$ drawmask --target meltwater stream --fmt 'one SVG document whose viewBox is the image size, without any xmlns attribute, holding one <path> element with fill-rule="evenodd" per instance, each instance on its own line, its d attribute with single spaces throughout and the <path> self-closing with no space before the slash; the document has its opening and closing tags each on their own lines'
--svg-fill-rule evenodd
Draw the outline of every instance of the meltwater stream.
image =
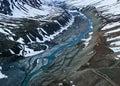
<svg viewBox="0 0 120 86">
<path fill-rule="evenodd" d="M 22 84 L 22 86 L 28 86 L 29 82 L 32 78 L 33 77 L 39 73 L 41 73 L 41 71 L 45 72 L 43 71 L 46 70 L 53 64 L 55 59 L 57 59 L 56 56 L 58 54 L 64 49 L 74 45 L 81 41 L 81 39 L 85 37 L 91 30 L 92 28 L 92 24 L 91 20 L 87 18 L 84 14 L 80 13 L 79 15 L 81 16 L 78 16 L 82 18 L 82 19 L 87 21 L 88 25 L 86 29 L 84 31 L 79 37 L 74 40 L 73 40 L 68 43 L 63 45 L 58 48 L 48 56 L 48 63 L 47 64 L 40 67 L 39 69 L 32 72 L 28 73 L 24 80 Z M 69 13 L 73 16 L 77 16 L 73 14 L 75 13 Z"/>
</svg>

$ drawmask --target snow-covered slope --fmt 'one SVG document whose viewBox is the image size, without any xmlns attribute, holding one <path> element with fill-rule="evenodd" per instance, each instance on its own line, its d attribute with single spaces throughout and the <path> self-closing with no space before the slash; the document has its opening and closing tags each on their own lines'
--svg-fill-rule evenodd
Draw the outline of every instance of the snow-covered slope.
<svg viewBox="0 0 120 86">
<path fill-rule="evenodd" d="M 14 11 L 12 16 L 10 15 L 1 14 L 0 19 L 0 40 L 1 38 L 0 47 L 0 55 L 3 54 L 8 56 L 12 54 L 13 55 L 15 54 L 19 56 L 21 55 L 27 57 L 25 56 L 29 56 L 37 54 L 41 52 L 42 52 L 48 48 L 48 46 L 44 43 L 49 41 L 53 39 L 54 39 L 54 37 L 63 31 L 67 29 L 67 27 L 71 25 L 73 21 L 73 17 L 66 11 L 63 10 L 59 8 L 49 6 L 51 10 L 49 10 L 49 8 L 39 10 L 40 11 L 42 10 L 46 10 L 49 14 L 44 14 L 43 12 L 39 12 L 35 11 L 39 9 L 36 9 L 35 7 L 32 11 L 33 11 L 37 12 L 38 14 L 37 16 L 32 12 L 33 13 L 33 17 L 30 13 L 30 16 L 28 11 L 27 14 L 26 14 L 15 16 L 16 12 L 15 14 Z M 32 10 L 31 9 L 27 7 L 27 9 Z M 23 12 L 21 11 L 19 10 L 19 12 Z M 44 4 L 43 6 L 45 6 Z M 45 15 L 42 15 L 43 14 Z"/>
<path fill-rule="evenodd" d="M 66 6 L 69 6 L 69 8 L 78 8 L 82 9 L 82 8 L 87 6 L 90 5 L 94 6 L 100 11 L 105 11 L 102 13 L 107 15 L 112 13 L 113 14 L 119 14 L 120 13 L 119 8 L 120 10 L 120 2 L 117 0 L 108 0 L 110 1 L 106 0 L 59 0 L 59 3 L 66 3 Z M 54 2 L 58 2 L 58 0 L 54 0 Z"/>
<path fill-rule="evenodd" d="M 48 4 L 43 4 L 48 2 L 43 1 L 42 2 L 39 0 L 1 0 L 0 3 L 0 13 L 14 17 L 18 17 L 16 18 L 21 17 L 30 17 L 39 16 L 37 15 L 41 16 L 39 15 L 44 16 L 50 14 L 50 12 L 54 10 L 54 8 L 51 8 L 53 7 L 46 5 Z"/>
</svg>

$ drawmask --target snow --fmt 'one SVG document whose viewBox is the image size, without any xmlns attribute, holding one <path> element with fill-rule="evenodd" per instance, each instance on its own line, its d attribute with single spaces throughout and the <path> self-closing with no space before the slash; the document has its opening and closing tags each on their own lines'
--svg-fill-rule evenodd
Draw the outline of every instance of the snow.
<svg viewBox="0 0 120 86">
<path fill-rule="evenodd" d="M 112 42 L 110 45 L 120 46 L 120 41 L 114 41 L 116 42 Z"/>
<path fill-rule="evenodd" d="M 86 6 L 90 5 L 94 6 L 101 11 L 105 11 L 104 10 L 106 11 L 102 13 L 105 15 L 112 14 L 117 14 L 115 15 L 120 14 L 119 8 L 120 10 L 120 4 L 118 3 L 119 4 L 115 3 L 119 0 L 60 0 L 59 1 L 60 2 L 64 2 L 68 5 L 67 6 L 71 7 L 82 8 Z M 59 0 L 54 0 L 52 1 L 57 1 Z"/>
<path fill-rule="evenodd" d="M 116 26 L 120 25 L 120 22 L 116 22 L 114 23 L 110 23 L 106 25 L 106 26 L 101 29 L 104 30 L 110 29 Z"/>
<path fill-rule="evenodd" d="M 89 35 L 92 35 L 93 33 L 94 32 L 90 32 Z"/>
<path fill-rule="evenodd" d="M 1 69 L 2 71 L 2 67 L 0 65 L 0 79 L 5 78 L 9 78 L 4 74 L 2 74 Z"/>
<path fill-rule="evenodd" d="M 112 4 L 114 5 L 107 7 L 109 8 L 104 8 L 107 10 L 103 13 L 107 15 L 108 14 L 114 14 L 115 15 L 120 14 L 120 4 Z"/>
<path fill-rule="evenodd" d="M 31 43 L 33 42 L 31 38 L 27 35 L 26 35 L 28 39 L 29 39 Z"/>
<path fill-rule="evenodd" d="M 56 11 L 54 6 L 50 5 L 52 6 L 49 6 L 48 3 L 53 3 L 52 2 L 51 0 L 42 0 L 42 3 L 46 3 L 48 4 L 40 4 L 42 5 L 36 8 L 32 7 L 29 5 L 28 6 L 29 2 L 28 4 L 23 4 L 23 3 L 19 1 L 17 3 L 15 0 L 11 0 L 15 3 L 14 4 L 13 6 L 13 2 L 12 4 L 10 0 L 9 2 L 10 4 L 10 8 L 12 11 L 13 16 L 12 14 L 12 16 L 8 15 L 6 16 L 9 17 L 20 18 L 24 18 L 28 17 L 26 18 L 30 17 L 41 16 L 46 16 L 53 13 L 54 15 L 55 11 Z M 14 6 L 14 8 L 12 7 Z M 2 15 L 1 13 L 0 15 Z M 54 10 L 54 13 L 53 12 Z"/>
<path fill-rule="evenodd" d="M 41 30 L 45 33 L 47 34 L 48 33 L 41 28 L 37 28 L 38 31 L 41 36 L 42 36 L 43 40 L 41 40 L 37 37 L 36 36 L 36 41 L 42 43 L 46 41 L 50 41 L 50 40 L 54 39 L 54 37 L 61 33 L 65 30 L 67 30 L 68 27 L 72 25 L 74 21 L 74 17 L 72 17 L 65 26 L 61 26 L 60 24 L 61 28 L 61 29 L 56 32 L 53 32 L 55 33 L 49 36 L 45 35 L 42 35 L 41 31 L 39 30 Z M 22 38 L 20 38 L 16 41 L 22 44 L 26 44 L 24 42 L 24 39 Z M 35 41 L 32 41 L 30 37 L 27 35 L 27 36 L 30 41 L 30 43 L 33 43 Z M 57 15 L 58 15 L 58 14 L 57 13 Z M 57 21 L 57 20 L 56 19 L 56 21 Z M 31 33 L 31 35 L 32 35 L 32 34 Z"/>
<path fill-rule="evenodd" d="M 43 52 L 45 50 L 35 51 L 32 49 L 28 48 L 28 46 L 24 45 L 20 47 L 24 47 L 23 48 L 21 48 L 25 50 L 21 50 L 19 54 L 17 55 L 24 55 L 22 56 L 27 57 L 31 56 L 36 55 Z"/>
<path fill-rule="evenodd" d="M 24 44 L 24 39 L 22 38 L 20 38 L 16 41 L 22 44 Z"/>
<path fill-rule="evenodd" d="M 29 48 L 29 50 L 27 49 L 25 50 L 30 51 L 29 55 L 28 53 L 23 56 L 26 57 L 27 57 L 39 54 L 43 52 L 45 50 L 37 51 L 33 51 L 31 48 L 31 52 Z"/>
<path fill-rule="evenodd" d="M 45 6 L 40 7 L 43 9 L 41 10 L 37 9 L 29 6 L 30 5 L 24 5 L 25 8 L 27 8 L 27 12 L 23 11 L 24 10 L 20 10 L 16 8 L 15 8 L 13 12 L 13 17 L 18 17 L 16 18 L 21 17 L 34 17 L 40 15 L 44 15 L 44 16 L 49 14 L 50 10 L 52 10 L 51 7 Z M 47 9 L 47 10 L 46 11 L 46 9 Z"/>
<path fill-rule="evenodd" d="M 96 5 L 96 7 L 100 7 L 105 6 L 112 5 L 118 1 L 116 0 L 108 0 L 110 1 L 106 0 L 101 0 L 101 2 L 100 3 Z"/>
<path fill-rule="evenodd" d="M 0 29 L 0 33 L 3 33 L 7 35 L 9 33 L 5 32 L 1 27 Z"/>
<path fill-rule="evenodd" d="M 67 30 L 68 27 L 72 25 L 74 21 L 74 17 L 72 15 L 72 17 L 64 27 L 61 27 L 61 29 L 53 34 L 52 35 L 43 37 L 44 42 L 45 41 L 49 40 L 54 39 L 55 35 L 56 36 L 65 30 Z"/>
<path fill-rule="evenodd" d="M 77 85 L 73 85 L 71 86 L 75 86 Z"/>
<path fill-rule="evenodd" d="M 14 10 L 11 6 L 11 8 L 13 12 L 13 16 L 11 17 L 19 18 L 28 17 L 32 18 L 30 17 L 40 16 L 44 16 L 41 20 L 49 19 L 53 16 L 57 16 L 60 15 L 60 14 L 62 10 L 60 10 L 60 9 L 53 6 L 54 4 L 52 3 L 56 1 L 59 2 L 65 2 L 68 6 L 73 7 L 80 8 L 84 7 L 88 5 L 92 5 L 96 7 L 98 8 L 96 9 L 102 10 L 100 11 L 105 10 L 106 10 L 106 11 L 102 13 L 106 15 L 109 14 L 118 14 L 120 13 L 119 8 L 120 10 L 120 4 L 116 4 L 117 0 L 108 0 L 110 1 L 106 0 L 42 0 L 42 4 L 43 2 L 44 4 L 40 6 L 40 9 L 34 8 L 26 4 L 18 3 L 24 6 L 25 10 L 19 9 L 15 7 Z M 64 30 L 68 30 L 66 29 L 74 22 L 74 18 L 73 17 L 65 27 L 60 27 L 63 29 L 61 29 L 53 34 L 54 35 L 46 36 L 48 35 L 43 36 L 43 41 L 39 40 L 39 38 L 36 38 L 37 42 L 51 41 L 49 40 L 54 39 L 54 37 L 60 33 Z M 118 23 L 112 23 L 108 24 L 103 28 L 101 29 L 104 30 L 111 28 L 115 26 L 120 25 L 120 22 L 116 22 Z M 0 32 L 8 35 L 9 33 L 12 34 L 12 32 L 11 32 L 7 29 L 0 28 Z M 25 48 L 26 50 L 25 51 L 33 52 L 34 53 L 29 53 L 29 55 L 32 55 L 36 53 L 40 53 L 39 52 L 35 52 L 31 49 L 27 48 L 27 46 Z M 92 37 L 91 35 L 90 37 L 86 39 L 82 39 L 86 41 L 85 44 L 87 46 Z M 107 34 L 120 31 L 119 27 L 118 29 L 115 30 L 111 30 L 106 33 Z M 24 40 L 21 38 L 20 38 L 16 41 L 22 44 L 24 44 Z M 120 36 L 113 38 L 108 38 L 107 40 L 109 41 L 114 40 L 119 38 Z M 120 42 L 113 42 L 115 43 L 111 43 L 114 44 L 118 45 L 118 43 Z M 42 28 L 38 28 L 40 29 L 45 33 L 47 34 Z M 11 37 L 9 37 L 10 40 L 15 40 Z M 18 4 L 17 2 L 13 3 L 17 6 Z M 31 41 L 32 42 L 33 42 L 28 35 L 27 36 Z M 11 26 L 16 26 L 15 24 L 11 24 Z M 7 32 L 3 30 L 7 30 L 9 32 Z M 48 4 L 51 4 L 49 7 Z M 57 22 L 56 20 L 55 22 Z M 27 54 L 26 56 L 28 56 Z"/>
<path fill-rule="evenodd" d="M 118 55 L 117 56 L 120 60 L 120 55 Z"/>
<path fill-rule="evenodd" d="M 106 34 L 108 34 L 118 32 L 120 31 L 120 28 L 106 32 Z"/>
<path fill-rule="evenodd" d="M 92 32 L 88 38 L 83 38 L 82 41 L 86 41 L 84 43 L 86 48 L 86 45 L 87 47 L 89 43 L 92 38 Z"/>
<path fill-rule="evenodd" d="M 96 5 L 96 7 L 101 7 L 106 5 L 110 5 L 117 2 L 117 0 L 108 0 L 110 1 L 106 0 L 83 0 L 85 1 L 81 0 L 66 0 L 68 1 L 64 0 L 59 0 L 60 2 L 65 2 L 70 6 L 77 6 L 75 7 L 79 6 L 83 6 L 92 5 Z M 58 0 L 54 0 L 54 1 L 58 1 Z"/>
<path fill-rule="evenodd" d="M 70 81 L 71 85 L 73 82 L 74 81 Z"/>
<path fill-rule="evenodd" d="M 15 54 L 10 48 L 9 51 L 13 54 Z"/>
<path fill-rule="evenodd" d="M 59 83 L 58 86 L 63 86 L 63 83 Z"/>
<path fill-rule="evenodd" d="M 47 32 L 41 28 L 40 28 L 46 35 L 47 33 Z M 38 29 L 39 31 L 39 28 Z"/>
<path fill-rule="evenodd" d="M 10 6 L 12 10 L 13 14 L 12 18 L 13 17 L 32 17 L 40 15 L 46 16 L 50 14 L 52 13 L 50 12 L 54 9 L 54 5 L 55 3 L 53 2 L 65 2 L 68 6 L 73 7 L 81 8 L 86 6 L 88 5 L 92 5 L 96 7 L 101 10 L 107 10 L 102 14 L 107 14 L 111 13 L 114 14 L 118 14 L 120 13 L 119 8 L 120 10 L 120 4 L 116 4 L 117 0 L 108 0 L 110 1 L 106 0 L 42 0 L 40 1 L 44 4 L 40 4 L 42 5 L 37 9 L 30 6 L 26 4 L 24 4 L 19 2 L 20 5 L 23 6 L 24 10 L 20 8 L 18 9 L 17 7 L 13 7 L 15 8 L 13 9 L 11 4 Z M 15 4 L 15 6 L 19 6 L 18 3 L 18 2 L 13 3 Z"/>
<path fill-rule="evenodd" d="M 111 41 L 115 40 L 120 39 L 120 36 L 116 36 L 118 37 L 111 38 L 107 38 L 107 41 Z"/>
<path fill-rule="evenodd" d="M 120 51 L 120 47 L 110 47 L 110 49 L 111 49 L 115 52 L 119 52 Z"/>
<path fill-rule="evenodd" d="M 49 38 L 54 39 L 55 36 L 62 32 L 64 31 L 62 30 L 67 30 L 69 26 L 71 26 L 72 25 L 74 21 L 74 17 L 72 15 L 72 17 L 64 27 L 60 27 L 62 28 L 57 32 L 52 35 L 49 36 L 51 37 Z"/>
</svg>

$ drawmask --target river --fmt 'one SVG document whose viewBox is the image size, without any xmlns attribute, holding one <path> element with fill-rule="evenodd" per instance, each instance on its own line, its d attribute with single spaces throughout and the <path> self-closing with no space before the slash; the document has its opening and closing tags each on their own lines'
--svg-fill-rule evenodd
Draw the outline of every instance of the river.
<svg viewBox="0 0 120 86">
<path fill-rule="evenodd" d="M 87 18 L 84 14 L 77 12 L 72 12 L 71 10 L 70 14 L 73 15 L 71 16 L 75 18 L 76 16 L 82 18 L 84 20 L 86 20 L 84 21 L 88 24 L 87 28 L 85 28 L 82 32 L 78 37 L 79 38 L 74 38 L 76 39 L 69 41 L 71 42 L 66 43 L 62 43 L 64 44 L 58 47 L 58 48 L 51 52 L 52 53 L 43 59 L 45 59 L 46 58 L 48 62 L 46 64 L 39 67 L 39 66 L 34 67 L 31 71 L 33 72 L 29 72 L 25 78 L 23 82 L 22 86 L 28 86 L 29 83 L 31 79 L 33 79 L 42 72 L 43 72 L 49 68 L 52 64 L 54 64 L 55 59 L 57 59 L 57 56 L 63 49 L 73 46 L 79 42 L 90 32 L 92 28 L 92 24 L 91 20 Z M 80 26 L 79 29 L 84 29 L 82 27 L 84 26 Z M 74 29 L 73 27 L 72 29 Z"/>
</svg>

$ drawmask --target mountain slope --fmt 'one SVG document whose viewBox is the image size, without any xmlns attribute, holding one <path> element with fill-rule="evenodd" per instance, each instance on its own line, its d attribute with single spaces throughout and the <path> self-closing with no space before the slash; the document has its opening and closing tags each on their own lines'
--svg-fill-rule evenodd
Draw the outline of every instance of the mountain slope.
<svg viewBox="0 0 120 86">
<path fill-rule="evenodd" d="M 0 1 L 0 13 L 14 17 L 32 17 L 40 15 L 38 16 L 42 15 L 40 16 L 47 15 L 48 15 L 51 10 L 53 9 L 55 9 L 50 6 L 43 4 L 44 3 L 42 0 L 42 2 L 39 0 L 4 0 Z"/>
<path fill-rule="evenodd" d="M 20 85 L 25 86 L 81 86 L 99 86 L 103 85 L 108 86 L 120 86 L 120 63 L 119 59 L 120 55 L 120 46 L 119 48 L 120 42 L 119 38 L 120 36 L 120 2 L 116 0 L 112 0 L 108 2 L 108 0 L 59 0 L 61 1 L 55 0 L 45 0 L 39 1 L 39 4 L 35 4 L 34 0 L 16 0 L 13 8 L 9 12 L 12 14 L 8 14 L 7 10 L 6 14 L 1 13 L 0 20 L 0 63 L 3 69 L 0 69 L 1 73 L 4 73 L 4 77 L 0 81 L 1 86 L 16 86 Z M 16 17 L 16 12 L 15 8 L 19 12 L 23 14 L 22 16 L 18 15 Z M 31 9 L 34 9 L 35 13 L 31 11 Z M 44 10 L 48 11 L 44 15 Z M 42 13 L 37 14 L 39 10 Z M 44 9 L 48 7 L 50 9 Z M 41 53 L 42 49 L 44 52 Z M 32 16 L 31 13 L 34 13 Z"/>
</svg>

